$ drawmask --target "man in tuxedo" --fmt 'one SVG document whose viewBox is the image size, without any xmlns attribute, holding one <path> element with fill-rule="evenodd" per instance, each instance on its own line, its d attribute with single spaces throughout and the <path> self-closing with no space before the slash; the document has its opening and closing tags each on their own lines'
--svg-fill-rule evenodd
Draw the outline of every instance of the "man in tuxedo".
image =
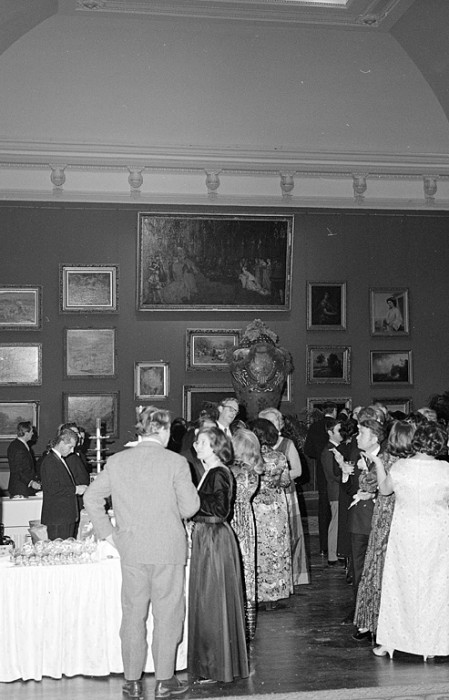
<svg viewBox="0 0 449 700">
<path fill-rule="evenodd" d="M 170 417 L 168 411 L 149 406 L 142 411 L 136 428 L 142 439 L 133 446 L 112 456 L 107 460 L 104 470 L 97 476 L 84 495 L 84 503 L 97 535 L 117 547 L 120 555 L 122 575 L 122 622 L 120 632 L 125 680 L 122 692 L 130 698 L 142 699 L 144 692 L 141 679 L 147 655 L 146 630 L 146 619 L 151 601 L 154 623 L 152 650 L 156 681 L 155 698 L 165 698 L 185 694 L 189 684 L 179 681 L 175 673 L 176 650 L 181 639 L 185 613 L 184 582 L 187 553 L 187 536 L 182 520 L 193 516 L 199 509 L 200 499 L 191 479 L 188 463 L 183 456 L 166 449 L 170 435 Z M 104 506 L 105 498 L 111 497 L 117 527 L 112 526 Z"/>
<path fill-rule="evenodd" d="M 324 417 L 312 423 L 309 428 L 306 437 L 303 450 L 306 457 L 315 461 L 316 479 L 318 494 L 318 520 L 319 534 L 320 554 L 324 556 L 328 555 L 328 530 L 331 517 L 331 511 L 328 497 L 327 482 L 321 462 L 321 455 L 328 441 L 328 434 L 326 428 L 326 419 L 331 418 L 335 419 L 337 414 L 337 407 L 335 403 L 331 402 L 327 402 L 323 407 L 324 413 Z"/>
<path fill-rule="evenodd" d="M 74 449 L 78 440 L 78 435 L 69 429 L 63 429 L 51 443 L 51 448 L 43 459 L 41 466 L 41 476 L 43 495 L 41 522 L 47 526 L 48 539 L 53 540 L 59 538 L 64 539 L 75 536 L 76 528 L 79 517 L 79 509 L 77 496 L 83 494 L 87 487 L 86 485 L 76 485 L 74 478 L 65 459 Z"/>
<path fill-rule="evenodd" d="M 325 419 L 325 426 L 328 437 L 328 442 L 322 452 L 320 459 L 326 479 L 328 496 L 331 512 L 331 518 L 328 529 L 328 566 L 334 566 L 338 564 L 337 548 L 338 532 L 338 515 L 340 483 L 341 479 L 338 464 L 334 455 L 334 449 L 338 447 L 342 442 L 343 438 L 340 432 L 341 424 L 338 420 L 329 417 Z"/>
<path fill-rule="evenodd" d="M 42 488 L 37 475 L 34 457 L 29 444 L 34 435 L 34 429 L 32 423 L 27 421 L 17 423 L 17 437 L 9 445 L 7 451 L 7 456 L 10 472 L 8 490 L 10 497 L 21 496 L 27 497 L 32 496 Z"/>
<path fill-rule="evenodd" d="M 231 439 L 232 436 L 230 426 L 236 417 L 239 411 L 239 405 L 237 399 L 233 397 L 228 397 L 223 399 L 222 399 L 218 405 L 218 414 L 217 426 Z"/>
</svg>

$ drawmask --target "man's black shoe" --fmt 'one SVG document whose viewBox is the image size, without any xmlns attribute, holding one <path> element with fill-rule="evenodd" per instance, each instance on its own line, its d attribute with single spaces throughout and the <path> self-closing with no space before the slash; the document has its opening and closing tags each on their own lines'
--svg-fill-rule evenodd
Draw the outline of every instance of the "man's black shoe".
<svg viewBox="0 0 449 700">
<path fill-rule="evenodd" d="M 176 676 L 172 676 L 172 678 L 165 680 L 157 681 L 155 689 L 155 698 L 159 699 L 168 698 L 175 696 L 181 695 L 185 693 L 189 690 L 189 683 L 186 681 L 180 681 Z"/>
<path fill-rule="evenodd" d="M 143 700 L 144 696 L 142 681 L 125 681 L 125 684 L 123 686 L 123 695 L 124 695 L 135 700 Z"/>
<path fill-rule="evenodd" d="M 372 640 L 372 636 L 370 631 L 369 630 L 362 632 L 360 630 L 356 630 L 358 631 L 352 635 L 352 639 L 353 639 L 358 642 L 362 641 L 366 641 L 371 642 Z"/>
</svg>

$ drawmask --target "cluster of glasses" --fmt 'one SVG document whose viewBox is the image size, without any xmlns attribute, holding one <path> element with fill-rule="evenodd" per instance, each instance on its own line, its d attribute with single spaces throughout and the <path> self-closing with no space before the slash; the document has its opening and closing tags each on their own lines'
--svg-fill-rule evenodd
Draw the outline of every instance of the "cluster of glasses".
<svg viewBox="0 0 449 700">
<path fill-rule="evenodd" d="M 98 560 L 97 553 L 97 543 L 92 536 L 84 540 L 77 540 L 73 538 L 49 540 L 39 540 L 33 544 L 29 542 L 24 543 L 21 547 L 14 549 L 11 554 L 11 561 L 17 566 L 29 566 L 81 564 L 94 562 Z"/>
</svg>

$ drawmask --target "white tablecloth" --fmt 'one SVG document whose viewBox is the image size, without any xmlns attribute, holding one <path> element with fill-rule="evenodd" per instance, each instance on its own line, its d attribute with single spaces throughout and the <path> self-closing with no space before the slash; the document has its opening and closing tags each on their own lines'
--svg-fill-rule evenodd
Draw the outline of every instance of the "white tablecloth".
<svg viewBox="0 0 449 700">
<path fill-rule="evenodd" d="M 121 585 L 120 560 L 107 559 L 93 564 L 29 567 L 16 567 L 0 561 L 0 682 L 31 679 L 40 680 L 45 676 L 56 678 L 79 675 L 100 676 L 123 672 L 119 634 L 121 619 L 120 589 Z M 187 638 L 185 627 L 183 640 L 178 650 L 176 666 L 178 670 L 186 668 Z M 145 671 L 154 672 L 151 648 L 153 623 L 150 611 L 148 622 L 148 635 L 149 651 Z"/>
</svg>

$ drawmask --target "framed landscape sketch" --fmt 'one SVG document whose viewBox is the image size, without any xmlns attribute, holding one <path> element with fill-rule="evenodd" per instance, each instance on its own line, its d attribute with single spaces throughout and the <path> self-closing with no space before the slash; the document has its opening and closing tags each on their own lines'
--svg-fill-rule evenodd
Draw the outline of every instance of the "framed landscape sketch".
<svg viewBox="0 0 449 700">
<path fill-rule="evenodd" d="M 307 412 L 310 413 L 314 410 L 319 410 L 324 414 L 324 406 L 329 402 L 335 403 L 337 407 L 337 415 L 345 408 L 352 410 L 352 401 L 351 397 L 326 397 L 307 397 Z"/>
<path fill-rule="evenodd" d="M 42 326 L 42 286 L 21 285 L 0 285 L 0 330 L 40 330 Z"/>
<path fill-rule="evenodd" d="M 33 401 L 15 402 L 11 401 L 0 402 L 0 440 L 12 440 L 17 437 L 17 427 L 18 423 L 28 421 L 39 431 L 39 401 Z"/>
<path fill-rule="evenodd" d="M 218 385 L 185 385 L 183 388 L 183 417 L 189 421 L 196 420 L 205 404 L 210 403 L 218 404 L 222 399 L 228 396 L 236 396 L 233 387 Z"/>
<path fill-rule="evenodd" d="M 350 384 L 350 363 L 351 347 L 345 346 L 319 345 L 315 346 L 307 345 L 307 383 L 337 383 Z"/>
<path fill-rule="evenodd" d="M 42 343 L 4 343 L 0 345 L 0 385 L 8 386 L 23 385 L 42 385 Z"/>
<path fill-rule="evenodd" d="M 370 380 L 371 384 L 413 384 L 412 363 L 412 351 L 407 351 L 371 351 L 370 356 Z"/>
<path fill-rule="evenodd" d="M 346 330 L 346 282 L 323 283 L 311 282 L 307 282 L 307 330 Z"/>
<path fill-rule="evenodd" d="M 262 216 L 182 213 L 170 214 L 138 213 L 138 272 L 137 307 L 139 311 L 166 310 L 211 310 L 218 311 L 241 310 L 259 310 L 282 311 L 290 309 L 293 226 L 293 216 L 266 215 Z"/>
<path fill-rule="evenodd" d="M 96 422 L 98 418 L 104 424 L 107 435 L 111 437 L 118 437 L 118 421 L 119 399 L 119 392 L 108 392 L 104 393 L 86 392 L 63 393 L 63 422 L 74 422 L 83 427 L 91 435 L 95 435 L 96 431 Z"/>
<path fill-rule="evenodd" d="M 240 330 L 236 329 L 187 329 L 186 336 L 186 370 L 215 371 L 228 371 L 227 352 L 238 345 L 240 336 Z"/>
<path fill-rule="evenodd" d="M 407 415 L 411 412 L 412 408 L 412 400 L 410 397 L 402 398 L 383 398 L 373 397 L 373 403 L 378 402 L 382 404 L 387 408 L 389 412 L 394 412 L 399 411 Z"/>
<path fill-rule="evenodd" d="M 391 288 L 374 288 L 370 289 L 370 313 L 371 335 L 382 336 L 402 336 L 409 335 L 409 296 L 407 288 Z"/>
<path fill-rule="evenodd" d="M 100 312 L 105 313 L 117 311 L 117 303 L 118 265 L 90 265 L 82 266 L 60 265 L 60 311 L 65 312 L 74 312 L 79 313 Z"/>
<path fill-rule="evenodd" d="M 135 362 L 134 387 L 135 399 L 146 400 L 158 400 L 168 398 L 169 388 L 169 366 L 167 362 L 159 361 L 151 362 Z"/>
<path fill-rule="evenodd" d="M 114 328 L 88 328 L 86 329 L 65 329 L 64 339 L 65 353 L 64 376 L 68 378 L 83 378 L 87 377 L 104 378 L 116 377 L 115 365 L 116 361 L 116 332 Z"/>
</svg>

